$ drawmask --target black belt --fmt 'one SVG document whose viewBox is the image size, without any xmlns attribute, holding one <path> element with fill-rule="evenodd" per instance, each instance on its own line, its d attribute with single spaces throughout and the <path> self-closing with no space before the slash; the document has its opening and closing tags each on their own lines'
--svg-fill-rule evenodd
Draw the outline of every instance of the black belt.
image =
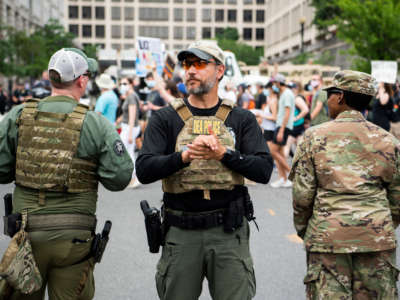
<svg viewBox="0 0 400 300">
<path fill-rule="evenodd" d="M 219 226 L 224 223 L 224 210 L 219 210 L 208 212 L 204 212 L 197 214 L 192 213 L 188 214 L 187 213 L 174 211 L 165 208 L 164 215 L 164 222 L 169 226 L 174 226 L 183 229 L 188 229 L 192 230 L 201 229 L 207 229 Z"/>
</svg>

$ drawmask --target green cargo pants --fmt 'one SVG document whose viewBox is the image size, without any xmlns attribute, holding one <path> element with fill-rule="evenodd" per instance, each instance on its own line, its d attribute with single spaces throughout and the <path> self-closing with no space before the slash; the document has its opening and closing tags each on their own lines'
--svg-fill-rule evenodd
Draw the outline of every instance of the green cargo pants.
<svg viewBox="0 0 400 300">
<path fill-rule="evenodd" d="M 308 253 L 308 267 L 307 274 L 304 281 L 306 285 L 307 299 L 312 300 L 322 299 L 327 300 L 398 300 L 398 294 L 396 284 L 399 272 L 395 265 L 396 257 L 396 249 L 386 251 L 363 253 L 342 254 L 326 253 Z"/>
<path fill-rule="evenodd" d="M 256 285 L 252 260 L 249 249 L 249 224 L 245 220 L 242 227 L 233 233 L 228 234 L 224 232 L 222 226 L 204 230 L 186 230 L 175 227 L 171 227 L 166 237 L 166 243 L 162 251 L 162 255 L 157 266 L 156 283 L 158 294 L 161 300 L 197 300 L 201 293 L 204 276 L 208 281 L 210 294 L 214 300 L 250 300 L 255 296 Z"/>
<path fill-rule="evenodd" d="M 80 262 L 88 255 L 92 239 L 89 231 L 80 231 L 76 237 L 83 241 L 72 243 L 72 239 L 68 240 L 40 241 L 31 240 L 33 252 L 34 256 L 43 279 L 43 286 L 40 290 L 31 295 L 22 295 L 18 293 L 14 293 L 11 300 L 44 300 L 46 285 L 48 286 L 48 290 L 49 300 L 91 300 L 94 296 L 94 279 L 93 274 L 94 266 L 93 259 L 91 259 Z"/>
</svg>

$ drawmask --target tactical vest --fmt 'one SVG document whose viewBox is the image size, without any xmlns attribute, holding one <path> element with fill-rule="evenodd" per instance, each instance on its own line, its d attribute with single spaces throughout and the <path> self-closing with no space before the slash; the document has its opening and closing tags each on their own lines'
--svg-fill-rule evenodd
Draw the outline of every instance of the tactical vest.
<svg viewBox="0 0 400 300">
<path fill-rule="evenodd" d="M 38 106 L 39 100 L 31 99 L 26 102 L 21 114 L 17 121 L 19 128 L 19 133 L 16 160 L 16 183 L 22 186 L 39 190 L 39 197 L 44 197 L 44 191 L 50 191 L 76 193 L 92 191 L 97 191 L 98 183 L 96 172 L 96 164 L 90 161 L 77 158 L 76 155 L 78 146 L 80 139 L 80 133 L 86 113 L 88 108 L 82 104 L 78 104 L 71 113 L 61 113 L 43 112 L 38 110 Z M 44 203 L 44 198 L 39 201 Z"/>
<path fill-rule="evenodd" d="M 182 169 L 163 180 L 163 191 L 169 193 L 182 193 L 194 190 L 204 190 L 204 199 L 210 199 L 210 190 L 232 190 L 235 185 L 244 185 L 244 177 L 236 173 L 225 166 L 219 161 L 215 160 L 202 160 L 196 159 L 191 162 L 189 166 Z M 214 116 L 193 116 L 189 109 L 182 99 L 175 99 L 171 105 L 185 124 L 178 135 L 176 143 L 175 151 L 182 152 L 186 150 L 186 145 L 191 143 L 198 135 L 204 135 L 208 134 L 208 126 L 211 125 L 215 134 L 219 137 L 220 143 L 228 149 L 234 150 L 235 144 L 234 138 L 228 130 L 224 123 L 234 105 L 231 101 L 224 100 Z"/>
</svg>

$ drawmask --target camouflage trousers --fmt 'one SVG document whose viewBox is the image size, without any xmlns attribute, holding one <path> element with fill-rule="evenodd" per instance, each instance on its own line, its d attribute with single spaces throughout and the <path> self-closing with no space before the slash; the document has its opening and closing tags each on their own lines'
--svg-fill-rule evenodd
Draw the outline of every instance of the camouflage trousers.
<svg viewBox="0 0 400 300">
<path fill-rule="evenodd" d="M 399 272 L 395 265 L 396 257 L 396 249 L 386 250 L 386 251 L 362 253 L 341 254 L 333 253 L 317 253 L 309 252 L 307 255 L 307 274 L 304 280 L 306 287 L 307 299 L 312 300 L 352 300 L 393 300 L 398 299 L 398 293 L 396 285 Z"/>
</svg>

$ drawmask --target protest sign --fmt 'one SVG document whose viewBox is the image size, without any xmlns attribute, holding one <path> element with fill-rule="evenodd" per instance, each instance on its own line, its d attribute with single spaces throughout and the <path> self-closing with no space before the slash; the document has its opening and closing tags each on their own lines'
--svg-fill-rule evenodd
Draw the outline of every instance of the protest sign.
<svg viewBox="0 0 400 300">
<path fill-rule="evenodd" d="M 395 61 L 371 61 L 371 75 L 375 80 L 379 82 L 383 82 L 393 84 L 396 82 L 398 67 L 397 62 Z"/>
<path fill-rule="evenodd" d="M 156 67 L 157 73 L 161 76 L 164 65 L 162 43 L 160 39 L 156 38 L 142 37 L 138 37 L 136 43 L 136 48 L 138 51 L 136 62 L 136 74 L 140 77 L 145 77 L 147 73 L 152 71 L 154 67 Z"/>
</svg>

